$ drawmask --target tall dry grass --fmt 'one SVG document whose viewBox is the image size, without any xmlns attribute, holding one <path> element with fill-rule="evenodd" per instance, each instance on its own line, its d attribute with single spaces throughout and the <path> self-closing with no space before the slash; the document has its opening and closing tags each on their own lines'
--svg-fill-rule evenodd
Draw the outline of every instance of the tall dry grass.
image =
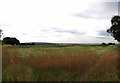
<svg viewBox="0 0 120 83">
<path fill-rule="evenodd" d="M 96 80 L 101 81 L 99 80 L 106 81 L 117 81 L 118 79 L 118 56 L 116 52 L 108 52 L 110 53 L 106 54 L 101 58 L 100 58 L 94 67 L 90 69 L 88 73 L 84 76 L 83 76 L 81 80 L 90 80 L 88 81 L 92 80 L 95 81 Z"/>
<path fill-rule="evenodd" d="M 9 79 L 9 74 L 8 76 L 6 72 L 8 71 L 11 72 L 12 78 L 10 79 L 14 80 L 18 80 L 17 76 L 18 78 L 18 73 L 17 69 L 18 71 L 17 66 L 19 63 L 20 59 L 18 55 L 19 55 L 19 54 L 18 50 L 14 47 L 10 46 L 6 46 L 2 48 L 2 68 L 3 72 L 2 70 L 3 74 L 3 80 L 5 76 L 7 78 Z"/>
<path fill-rule="evenodd" d="M 97 57 L 95 53 L 94 52 L 90 52 L 88 53 L 84 53 L 84 56 L 83 54 L 75 55 L 70 56 L 72 55 L 66 56 L 49 56 L 51 55 L 45 56 L 33 56 L 26 58 L 25 63 L 27 65 L 31 67 L 36 68 L 42 70 L 40 69 L 45 70 L 47 70 L 56 68 L 65 69 L 65 70 L 73 72 L 79 76 L 81 76 L 85 74 L 92 66 L 94 66 L 98 58 Z"/>
<path fill-rule="evenodd" d="M 2 49 L 2 80 L 5 81 L 20 81 L 25 80 L 23 81 L 28 80 L 32 80 L 32 76 L 30 68 L 29 68 L 22 64 L 22 60 L 23 61 L 21 57 L 21 54 L 19 52 L 18 48 L 17 48 L 13 46 L 3 46 Z M 20 71 L 24 70 L 23 71 L 23 72 Z"/>
<path fill-rule="evenodd" d="M 39 54 L 36 55 L 38 56 L 30 55 L 26 57 L 21 56 L 21 54 L 18 48 L 14 46 L 3 46 L 2 55 L 2 61 L 3 71 L 2 69 L 3 75 L 3 81 L 38 81 L 42 80 L 39 78 L 44 78 L 44 80 L 56 80 L 57 76 L 59 80 L 68 80 L 73 79 L 71 78 L 68 79 L 68 78 L 71 74 L 71 77 L 74 76 L 74 79 L 77 78 L 77 80 L 81 81 L 102 80 L 116 80 L 118 79 L 117 74 L 117 53 L 112 51 L 107 53 L 107 54 L 102 55 L 102 57 L 96 56 L 97 55 L 95 51 L 89 51 L 82 53 L 73 53 L 68 55 L 68 52 L 67 55 L 68 56 L 60 56 L 60 55 L 58 52 L 59 56 L 55 55 L 55 57 L 53 52 L 51 56 L 50 54 L 52 53 L 46 53 L 50 55 L 43 56 L 39 56 Z M 34 76 L 36 76 L 37 73 L 38 75 L 43 77 L 38 77 L 38 79 Z M 56 72 L 60 72 L 59 71 L 61 72 L 56 75 Z M 61 74 L 59 74 L 63 72 L 65 73 Z M 56 68 L 57 70 L 57 71 L 55 70 Z M 44 74 L 46 75 L 41 75 Z M 67 52 L 67 50 L 65 51 Z M 36 75 L 35 73 L 36 71 Z M 75 76 L 73 75 L 77 75 Z"/>
</svg>

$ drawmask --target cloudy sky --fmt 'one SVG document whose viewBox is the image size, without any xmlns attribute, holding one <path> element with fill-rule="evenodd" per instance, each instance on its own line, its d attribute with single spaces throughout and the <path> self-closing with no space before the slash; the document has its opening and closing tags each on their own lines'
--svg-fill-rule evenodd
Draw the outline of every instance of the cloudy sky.
<svg viewBox="0 0 120 83">
<path fill-rule="evenodd" d="M 0 0 L 0 27 L 3 31 L 5 37 L 15 37 L 21 41 L 19 42 L 43 42 L 62 43 L 98 43 L 107 42 L 105 43 L 112 42 L 117 42 L 106 31 L 111 25 L 110 21 L 112 16 L 117 15 L 118 15 L 118 0 L 107 0 L 103 2 L 104 1 L 96 0 Z"/>
</svg>

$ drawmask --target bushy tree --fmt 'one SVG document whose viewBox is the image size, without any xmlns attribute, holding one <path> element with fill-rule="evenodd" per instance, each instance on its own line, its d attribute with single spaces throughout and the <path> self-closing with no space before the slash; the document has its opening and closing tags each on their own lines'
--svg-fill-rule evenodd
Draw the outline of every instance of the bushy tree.
<svg viewBox="0 0 120 83">
<path fill-rule="evenodd" d="M 0 28 L 0 42 L 1 40 L 2 34 L 2 30 Z"/>
<path fill-rule="evenodd" d="M 112 27 L 111 25 L 110 29 L 107 30 L 107 32 L 111 34 L 115 39 L 116 40 L 119 42 L 120 42 L 120 16 L 119 15 L 115 15 L 117 16 L 112 17 L 111 21 Z"/>
<path fill-rule="evenodd" d="M 5 44 L 16 45 L 14 44 L 19 45 L 20 44 L 19 40 L 15 38 L 6 37 L 3 39 L 3 43 Z"/>
<path fill-rule="evenodd" d="M 117 74 L 118 72 L 118 79 L 120 79 L 120 16 L 118 15 L 113 17 L 112 16 L 111 22 L 112 26 L 110 27 L 111 28 L 106 31 L 111 34 L 115 39 L 116 40 L 118 41 L 118 66 L 117 64 L 118 69 Z"/>
</svg>

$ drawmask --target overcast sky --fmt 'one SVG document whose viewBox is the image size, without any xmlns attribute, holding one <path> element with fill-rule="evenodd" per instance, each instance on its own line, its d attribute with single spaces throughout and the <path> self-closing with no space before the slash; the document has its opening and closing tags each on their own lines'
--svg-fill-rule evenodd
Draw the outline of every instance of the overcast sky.
<svg viewBox="0 0 120 83">
<path fill-rule="evenodd" d="M 43 42 L 62 43 L 99 43 L 106 42 L 104 43 L 113 42 L 117 42 L 106 31 L 111 25 L 110 21 L 112 16 L 117 15 L 118 15 L 118 0 L 109 0 L 109 2 L 104 0 L 104 2 L 99 0 L 0 0 L 0 28 L 3 30 L 5 37 L 15 37 L 21 41 L 19 42 Z"/>
</svg>

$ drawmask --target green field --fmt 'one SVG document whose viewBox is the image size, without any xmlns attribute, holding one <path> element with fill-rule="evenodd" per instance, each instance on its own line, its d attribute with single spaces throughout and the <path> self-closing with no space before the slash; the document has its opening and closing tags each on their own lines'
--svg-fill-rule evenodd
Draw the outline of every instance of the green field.
<svg viewBox="0 0 120 83">
<path fill-rule="evenodd" d="M 62 46 L 52 45 L 37 45 L 15 46 L 11 46 L 3 45 L 2 48 L 2 80 L 5 81 L 114 81 L 118 80 L 117 69 L 117 47 L 116 45 L 108 46 L 87 45 L 66 45 Z"/>
</svg>

